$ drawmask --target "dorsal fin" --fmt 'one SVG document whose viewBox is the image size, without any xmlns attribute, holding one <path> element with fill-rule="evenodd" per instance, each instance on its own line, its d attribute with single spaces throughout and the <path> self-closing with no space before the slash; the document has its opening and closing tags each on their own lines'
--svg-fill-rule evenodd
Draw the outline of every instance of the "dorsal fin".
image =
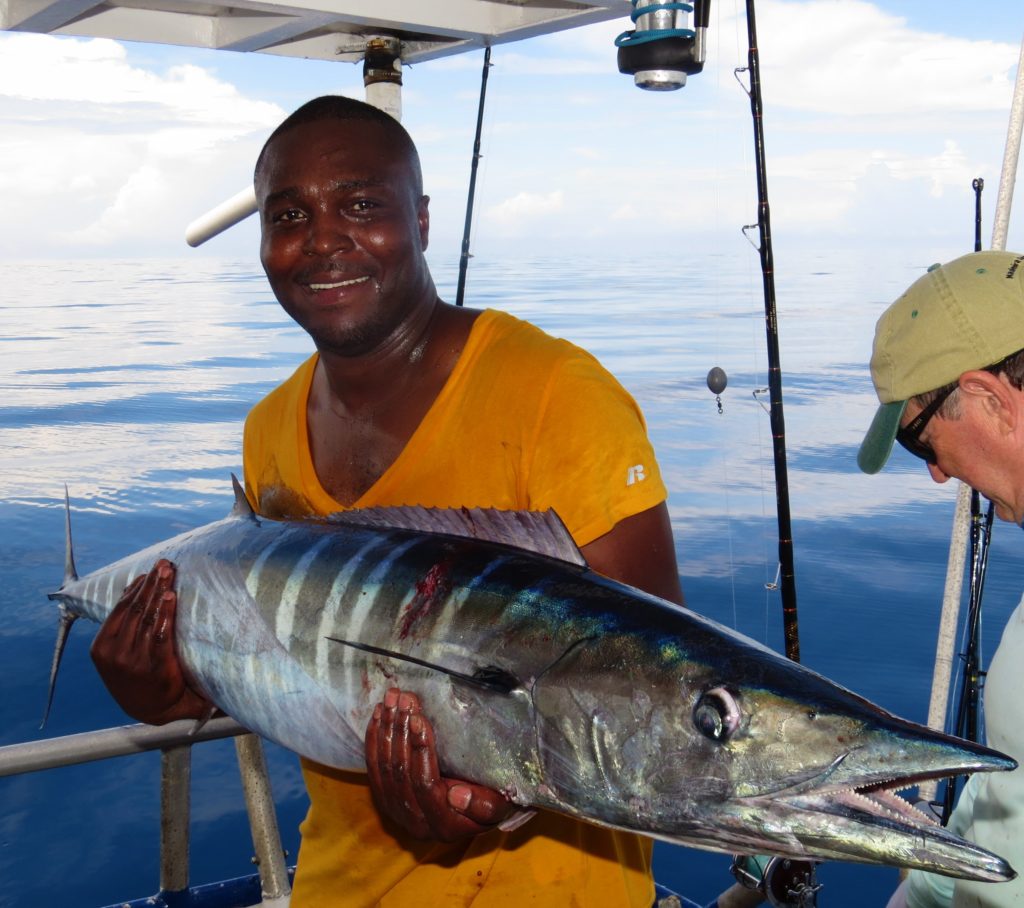
<svg viewBox="0 0 1024 908">
<path fill-rule="evenodd" d="M 74 581 L 78 579 L 74 562 L 72 536 L 71 535 L 71 523 L 69 497 L 68 487 L 65 483 L 65 513 L 66 547 L 64 577 L 62 586 Z"/>
<path fill-rule="evenodd" d="M 522 549 L 583 567 L 586 561 L 555 511 L 521 511 L 484 508 L 463 508 L 453 509 L 407 506 L 355 509 L 334 513 L 327 518 L 330 522 L 379 528 L 392 528 L 445 534 L 498 543 Z"/>
<path fill-rule="evenodd" d="M 250 519 L 256 522 L 258 519 L 249 502 L 242 486 L 234 473 L 231 476 L 235 499 L 230 515 L 236 517 Z"/>
</svg>

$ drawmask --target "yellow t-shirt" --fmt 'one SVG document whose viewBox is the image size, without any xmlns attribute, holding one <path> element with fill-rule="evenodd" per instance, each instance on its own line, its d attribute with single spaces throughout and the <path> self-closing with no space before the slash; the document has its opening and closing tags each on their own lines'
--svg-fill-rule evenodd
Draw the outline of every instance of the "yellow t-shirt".
<svg viewBox="0 0 1024 908">
<path fill-rule="evenodd" d="M 639 409 L 631 397 L 590 354 L 505 313 L 489 309 L 478 317 L 451 376 L 399 457 L 354 506 L 488 507 L 525 510 L 555 509 L 580 547 L 598 538 L 623 519 L 665 501 L 666 494 Z M 502 908 L 513 905 L 647 908 L 653 901 L 650 840 L 543 811 L 513 833 L 496 831 L 454 844 L 416 842 L 381 819 L 373 804 L 364 775 L 334 770 L 302 760 L 311 806 L 303 826 L 292 908 L 331 906 L 396 906 Z M 247 489 L 257 511 L 271 517 L 301 516 L 345 510 L 319 485 L 309 449 L 306 404 L 317 360 L 316 354 L 252 410 L 246 422 L 243 454 Z"/>
</svg>

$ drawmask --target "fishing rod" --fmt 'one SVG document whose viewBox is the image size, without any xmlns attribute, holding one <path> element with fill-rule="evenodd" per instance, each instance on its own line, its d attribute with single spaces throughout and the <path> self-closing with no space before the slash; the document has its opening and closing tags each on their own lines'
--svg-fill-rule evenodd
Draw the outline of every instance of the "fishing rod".
<svg viewBox="0 0 1024 908">
<path fill-rule="evenodd" d="M 773 442 L 779 545 L 779 576 L 776 585 L 781 590 L 785 652 L 790 659 L 799 661 L 800 653 L 781 380 L 778 332 L 775 302 L 774 271 L 764 145 L 762 102 L 754 4 L 754 0 L 747 0 L 748 66 L 735 71 L 737 75 L 745 69 L 750 75 L 750 88 L 743 87 L 750 99 L 754 129 L 757 185 L 759 242 L 756 246 L 760 254 L 764 288 L 770 406 L 769 411 Z M 633 75 L 635 84 L 645 90 L 668 91 L 685 86 L 687 76 L 702 71 L 706 54 L 706 35 L 710 14 L 710 0 L 688 2 L 664 0 L 632 0 L 635 30 L 624 32 L 615 40 L 618 51 L 617 61 L 620 72 Z M 713 393 L 719 394 L 725 387 L 724 372 L 717 377 L 709 373 L 708 384 Z M 688 15 L 694 13 L 693 28 L 689 27 Z"/>
<path fill-rule="evenodd" d="M 482 127 L 485 106 L 487 82 L 490 67 L 491 47 L 487 46 L 485 50 L 472 159 L 465 220 L 460 259 L 460 263 L 455 305 L 460 307 L 464 305 L 465 288 L 470 254 L 470 238 L 477 176 L 479 161 L 482 156 L 480 152 Z"/>
<path fill-rule="evenodd" d="M 749 88 L 743 87 L 750 100 L 754 132 L 755 164 L 758 200 L 758 221 L 759 241 L 756 245 L 760 256 L 764 299 L 768 365 L 769 414 L 772 434 L 777 510 L 779 569 L 777 583 L 782 599 L 785 654 L 793 661 L 800 662 L 799 634 L 785 436 L 780 357 L 769 202 L 768 198 L 762 97 L 754 0 L 746 0 Z M 731 870 L 741 887 L 756 891 L 772 905 L 814 908 L 821 885 L 817 881 L 816 862 L 740 855 L 734 859 Z M 744 236 L 755 224 L 743 227 Z M 744 68 L 735 69 L 736 81 Z"/>
<path fill-rule="evenodd" d="M 768 364 L 769 412 L 773 443 L 778 529 L 779 576 L 778 583 L 782 600 L 785 653 L 791 660 L 799 662 L 800 654 L 797 604 L 788 482 L 779 344 L 774 277 L 774 268 L 766 171 L 761 86 L 754 6 L 754 0 L 746 0 L 748 43 L 748 57 L 749 89 L 743 87 L 750 99 L 755 141 L 755 165 L 757 182 L 759 242 L 756 246 L 760 255 L 764 295 Z M 736 68 L 737 81 L 744 68 Z M 745 234 L 754 224 L 743 228 Z"/>
<path fill-rule="evenodd" d="M 970 573 L 964 651 L 961 655 L 963 670 L 955 721 L 951 732 L 972 741 L 978 741 L 980 734 L 980 705 L 985 673 L 981 668 L 981 604 L 993 523 L 993 504 L 989 501 L 986 511 L 982 513 L 980 493 L 971 488 L 970 505 L 969 555 Z M 975 195 L 975 234 L 974 251 L 981 251 L 981 199 L 985 180 L 977 178 L 971 182 Z M 946 782 L 943 800 L 942 825 L 947 823 L 954 807 L 959 780 L 967 777 L 953 777 Z"/>
</svg>

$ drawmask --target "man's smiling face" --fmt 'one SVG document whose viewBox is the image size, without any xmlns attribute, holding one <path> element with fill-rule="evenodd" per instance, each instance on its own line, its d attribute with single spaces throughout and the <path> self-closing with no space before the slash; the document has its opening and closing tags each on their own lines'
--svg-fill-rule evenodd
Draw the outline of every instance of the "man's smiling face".
<svg viewBox="0 0 1024 908">
<path fill-rule="evenodd" d="M 428 199 L 422 195 L 417 164 L 386 127 L 373 121 L 329 119 L 298 125 L 276 137 L 268 147 L 255 178 L 261 222 L 261 260 L 274 293 L 287 313 L 312 336 L 318 348 L 349 356 L 367 353 L 381 346 L 425 294 L 434 299 L 433 287 L 424 257 L 429 232 Z"/>
</svg>

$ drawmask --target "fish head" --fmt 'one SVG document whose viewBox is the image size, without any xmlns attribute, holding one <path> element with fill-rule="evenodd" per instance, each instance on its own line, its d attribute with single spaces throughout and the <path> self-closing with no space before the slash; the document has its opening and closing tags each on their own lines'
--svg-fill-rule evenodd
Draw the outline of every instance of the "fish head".
<svg viewBox="0 0 1024 908">
<path fill-rule="evenodd" d="M 1013 769 L 1016 761 L 985 747 L 948 736 L 894 716 L 848 690 L 754 642 L 698 620 L 698 632 L 690 627 L 684 642 L 658 633 L 607 635 L 582 640 L 539 678 L 533 688 L 540 757 L 546 785 L 563 804 L 585 804 L 589 814 L 612 826 L 639 831 L 658 829 L 660 838 L 694 847 L 731 852 L 767 853 L 802 859 L 828 858 L 911 867 L 969 879 L 1006 880 L 1016 875 L 1004 860 L 945 831 L 895 792 L 925 780 L 962 773 Z"/>
</svg>

